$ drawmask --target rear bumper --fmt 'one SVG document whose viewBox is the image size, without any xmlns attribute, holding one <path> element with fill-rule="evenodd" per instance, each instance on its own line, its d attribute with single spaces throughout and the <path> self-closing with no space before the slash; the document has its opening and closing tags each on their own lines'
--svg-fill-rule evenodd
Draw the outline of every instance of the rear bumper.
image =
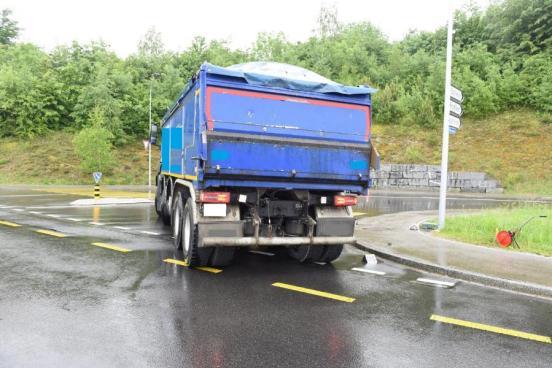
<svg viewBox="0 0 552 368">
<path fill-rule="evenodd" d="M 261 237 L 257 238 L 253 237 L 204 237 L 201 244 L 205 247 L 214 246 L 283 246 L 306 245 L 320 245 L 343 244 L 355 244 L 356 240 L 354 236 L 336 237 L 324 236 L 312 237 Z"/>
</svg>

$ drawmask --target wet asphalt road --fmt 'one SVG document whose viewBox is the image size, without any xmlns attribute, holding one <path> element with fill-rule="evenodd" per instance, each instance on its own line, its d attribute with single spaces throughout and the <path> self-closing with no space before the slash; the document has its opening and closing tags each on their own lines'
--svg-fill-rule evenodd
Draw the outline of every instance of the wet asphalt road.
<svg viewBox="0 0 552 368">
<path fill-rule="evenodd" d="M 464 283 L 448 290 L 420 284 L 414 281 L 424 274 L 387 262 L 373 268 L 388 274 L 381 276 L 350 270 L 362 265 L 360 252 L 351 247 L 332 265 L 301 265 L 279 254 L 270 256 L 241 251 L 232 266 L 217 274 L 166 263 L 163 259 L 180 257 L 172 249 L 168 230 L 159 223 L 152 208 L 147 205 L 75 208 L 66 205 L 77 197 L 26 190 L 0 189 L 0 220 L 22 225 L 18 227 L 0 225 L 0 367 L 410 367 L 550 367 L 552 363 L 552 344 L 545 343 L 432 321 L 429 317 L 434 314 L 547 336 L 552 336 L 552 301 Z M 274 287 L 275 281 L 355 298 L 351 303 Z M 104 242 L 133 250 L 125 253 L 93 246 L 92 242 Z M 53 230 L 68 236 L 63 238 L 37 233 L 37 229 Z M 396 200 L 387 204 L 401 206 Z"/>
</svg>

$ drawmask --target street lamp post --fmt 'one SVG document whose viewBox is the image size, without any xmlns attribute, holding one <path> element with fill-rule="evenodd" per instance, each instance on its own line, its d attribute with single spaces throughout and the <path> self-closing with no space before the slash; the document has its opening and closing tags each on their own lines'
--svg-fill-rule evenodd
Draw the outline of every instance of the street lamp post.
<svg viewBox="0 0 552 368">
<path fill-rule="evenodd" d="M 149 118 L 148 141 L 148 198 L 151 198 L 151 194 L 152 180 L 151 170 L 152 150 L 151 146 L 152 146 L 151 142 L 152 124 L 152 92 L 153 82 L 155 77 L 159 76 L 159 73 L 153 73 L 150 78 L 149 93 Z"/>
<path fill-rule="evenodd" d="M 443 121 L 442 144 L 441 178 L 440 183 L 439 215 L 438 218 L 438 228 L 443 229 L 445 225 L 446 199 L 448 179 L 448 160 L 449 138 L 449 120 L 451 88 L 452 49 L 453 23 L 454 12 L 453 0 L 450 0 L 450 4 L 448 24 L 446 58 L 445 83 L 444 112 Z"/>
<path fill-rule="evenodd" d="M 149 98 L 149 120 L 148 141 L 148 198 L 151 199 L 151 144 L 151 137 L 152 115 L 152 85 L 153 75 L 151 81 L 150 79 Z"/>
</svg>

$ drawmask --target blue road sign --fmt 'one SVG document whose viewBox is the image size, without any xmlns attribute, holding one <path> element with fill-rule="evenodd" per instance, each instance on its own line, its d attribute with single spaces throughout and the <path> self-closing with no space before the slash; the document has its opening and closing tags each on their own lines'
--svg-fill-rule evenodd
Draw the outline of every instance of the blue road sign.
<svg viewBox="0 0 552 368">
<path fill-rule="evenodd" d="M 93 177 L 96 184 L 98 184 L 102 176 L 102 172 L 93 172 Z"/>
</svg>

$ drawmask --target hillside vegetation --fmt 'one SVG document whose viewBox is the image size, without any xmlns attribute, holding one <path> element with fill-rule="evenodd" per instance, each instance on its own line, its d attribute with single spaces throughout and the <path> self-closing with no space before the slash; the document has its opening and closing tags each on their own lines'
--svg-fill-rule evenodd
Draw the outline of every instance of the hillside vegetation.
<svg viewBox="0 0 552 368">
<path fill-rule="evenodd" d="M 552 194 L 552 153 L 542 142 L 552 142 L 552 125 L 540 123 L 534 112 L 522 110 L 498 114 L 484 120 L 466 119 L 460 131 L 450 139 L 450 166 L 451 170 L 484 171 L 499 179 L 509 193 L 525 193 Z M 22 141 L 15 138 L 0 138 L 0 184 L 14 183 L 41 184 L 92 184 L 92 176 L 79 170 L 79 159 L 74 152 L 73 142 L 74 132 L 54 132 L 41 137 Z M 422 163 L 439 164 L 441 152 L 441 130 L 406 126 L 392 126 L 376 123 L 373 127 L 373 140 L 381 155 L 383 162 L 396 163 Z M 147 184 L 147 154 L 140 139 L 118 147 L 114 150 L 115 168 L 102 179 L 103 184 Z M 159 147 L 153 147 L 152 167 L 155 174 L 159 161 Z"/>
<path fill-rule="evenodd" d="M 91 174 L 82 171 L 79 166 L 80 161 L 74 150 L 73 141 L 74 133 L 64 132 L 53 132 L 40 137 L 23 140 L 12 138 L 0 138 L 0 184 L 94 184 Z M 147 184 L 148 156 L 140 139 L 120 146 L 114 152 L 114 157 L 117 163 L 111 173 L 105 173 L 102 179 L 102 184 Z M 152 181 L 157 171 L 159 160 L 159 151 L 158 147 L 152 147 Z"/>
<path fill-rule="evenodd" d="M 465 119 L 462 127 L 455 135 L 450 135 L 449 170 L 466 171 L 483 171 L 498 179 L 509 193 L 525 193 L 552 194 L 552 151 L 549 147 L 552 140 L 552 125 L 542 123 L 534 112 L 523 110 L 514 110 L 491 116 L 483 120 L 475 119 Z M 383 162 L 398 163 L 417 163 L 440 164 L 441 156 L 441 129 L 426 129 L 409 126 L 391 126 L 383 124 L 375 124 L 372 133 L 373 141 L 381 155 Z"/>
</svg>

